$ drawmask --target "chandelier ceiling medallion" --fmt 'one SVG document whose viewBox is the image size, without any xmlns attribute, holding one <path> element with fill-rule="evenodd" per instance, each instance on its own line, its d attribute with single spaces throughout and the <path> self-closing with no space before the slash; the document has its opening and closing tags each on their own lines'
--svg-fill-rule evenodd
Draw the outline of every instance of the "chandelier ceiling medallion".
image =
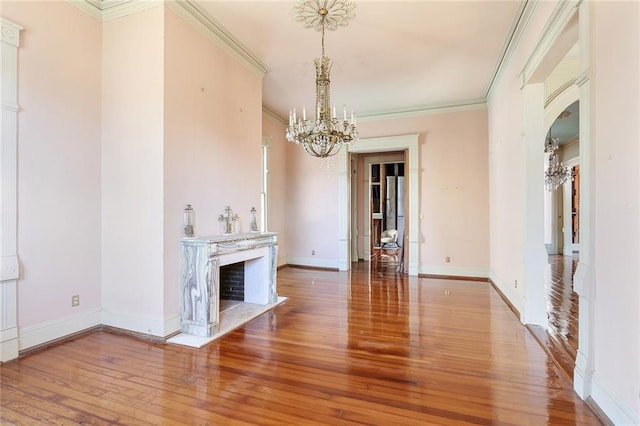
<svg viewBox="0 0 640 426">
<path fill-rule="evenodd" d="M 551 129 L 550 127 L 547 139 L 546 138 L 544 152 L 549 154 L 549 164 L 547 169 L 545 172 L 545 186 L 548 191 L 553 191 L 560 187 L 568 180 L 573 180 L 573 174 L 572 170 L 562 164 L 560 160 L 557 152 L 559 145 L 559 138 L 551 136 Z"/>
<path fill-rule="evenodd" d="M 330 92 L 330 79 L 331 59 L 325 56 L 325 30 L 335 30 L 341 26 L 346 26 L 349 20 L 356 16 L 352 13 L 356 5 L 352 1 L 340 0 L 300 0 L 293 9 L 297 21 L 304 23 L 305 28 L 312 28 L 322 33 L 321 57 L 314 60 L 316 71 L 316 85 L 315 118 L 307 119 L 306 110 L 303 106 L 301 118 L 298 116 L 295 109 L 290 110 L 289 123 L 286 132 L 287 140 L 303 146 L 307 153 L 315 157 L 325 158 L 337 154 L 344 144 L 348 144 L 358 140 L 358 132 L 356 126 L 356 118 L 352 111 L 348 121 L 346 105 L 343 109 L 343 116 L 342 120 L 337 119 L 335 103 L 331 111 Z"/>
</svg>

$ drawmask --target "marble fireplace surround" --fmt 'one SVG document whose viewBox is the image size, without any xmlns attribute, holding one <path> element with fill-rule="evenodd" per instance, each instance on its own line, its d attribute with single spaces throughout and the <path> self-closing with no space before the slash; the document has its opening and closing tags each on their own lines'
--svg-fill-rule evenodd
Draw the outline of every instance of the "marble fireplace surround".
<svg viewBox="0 0 640 426">
<path fill-rule="evenodd" d="M 181 333 L 167 342 L 199 347 L 255 317 L 282 302 L 285 298 L 278 298 L 276 286 L 277 256 L 277 233 L 247 233 L 195 238 L 182 238 L 181 243 L 181 277 L 180 292 L 181 316 Z M 222 311 L 219 298 L 220 288 L 220 267 L 244 261 L 244 303 L 233 303 L 228 310 Z"/>
</svg>

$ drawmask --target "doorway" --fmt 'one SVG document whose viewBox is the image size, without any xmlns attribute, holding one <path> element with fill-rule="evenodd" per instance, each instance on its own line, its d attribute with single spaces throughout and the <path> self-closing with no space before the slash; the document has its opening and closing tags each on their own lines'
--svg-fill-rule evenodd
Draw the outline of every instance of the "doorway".
<svg viewBox="0 0 640 426">
<path fill-rule="evenodd" d="M 352 154 L 352 158 L 356 156 L 358 166 L 357 171 L 360 197 L 352 207 L 351 215 L 357 217 L 358 229 L 363 229 L 363 233 L 356 232 L 362 260 L 369 262 L 370 268 L 388 271 L 404 272 L 404 242 L 408 239 L 406 234 L 407 188 L 405 177 L 405 152 L 394 153 Z"/>
<path fill-rule="evenodd" d="M 405 226 L 404 257 L 409 275 L 417 276 L 419 272 L 419 168 L 418 146 L 419 134 L 412 134 L 386 137 L 361 139 L 357 142 L 340 151 L 338 155 L 339 179 L 338 178 L 339 204 L 339 269 L 345 271 L 351 269 L 352 240 L 357 237 L 358 229 L 352 228 L 352 212 L 350 158 L 351 154 L 361 154 L 385 152 L 405 152 L 405 175 L 408 211 L 405 211 Z"/>
</svg>

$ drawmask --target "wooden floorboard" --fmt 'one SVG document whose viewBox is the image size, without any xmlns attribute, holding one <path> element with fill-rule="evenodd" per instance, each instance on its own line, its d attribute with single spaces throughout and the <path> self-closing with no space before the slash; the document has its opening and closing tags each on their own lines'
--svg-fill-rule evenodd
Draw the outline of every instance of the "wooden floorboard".
<svg viewBox="0 0 640 426">
<path fill-rule="evenodd" d="M 360 262 L 352 273 L 285 268 L 278 271 L 278 294 L 288 297 L 288 301 L 223 338 L 200 349 L 144 341 L 126 335 L 97 330 L 0 366 L 0 418 L 2 424 L 93 424 L 97 425 L 202 424 L 294 424 L 301 425 L 366 424 L 370 425 L 463 424 L 581 425 L 600 424 L 590 408 L 573 393 L 572 386 L 488 283 L 420 278 L 395 273 L 395 268 L 369 270 L 368 262 Z"/>
</svg>

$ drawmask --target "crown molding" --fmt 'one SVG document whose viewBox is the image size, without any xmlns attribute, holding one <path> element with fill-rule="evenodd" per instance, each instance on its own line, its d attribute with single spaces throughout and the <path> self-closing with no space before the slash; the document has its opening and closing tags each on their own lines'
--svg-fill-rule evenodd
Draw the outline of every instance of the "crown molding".
<svg viewBox="0 0 640 426">
<path fill-rule="evenodd" d="M 458 103 L 448 104 L 438 104 L 421 106 L 407 109 L 392 110 L 366 114 L 357 116 L 358 121 L 364 122 L 393 119 L 408 118 L 431 115 L 482 109 L 487 109 L 487 104 L 485 99 L 474 99 Z"/>
<path fill-rule="evenodd" d="M 494 89 L 501 78 L 519 44 L 520 40 L 528 25 L 531 17 L 538 3 L 537 1 L 525 0 L 521 2 L 507 37 L 503 46 L 502 53 L 490 80 L 485 93 L 485 99 L 489 100 L 493 94 Z"/>
<path fill-rule="evenodd" d="M 264 114 L 279 122 L 284 125 L 288 125 L 288 121 L 279 116 L 279 115 L 267 107 L 263 105 L 262 109 L 263 113 Z"/>
<path fill-rule="evenodd" d="M 99 20 L 104 22 L 152 8 L 164 5 L 186 21 L 193 27 L 200 31 L 211 41 L 243 65 L 258 78 L 262 78 L 270 70 L 238 40 L 221 25 L 212 18 L 206 12 L 189 0 L 66 0 L 72 5 Z"/>
<path fill-rule="evenodd" d="M 166 0 L 165 3 L 169 8 L 188 22 L 195 28 L 201 31 L 213 42 L 241 63 L 259 78 L 263 78 L 265 74 L 269 72 L 269 68 L 254 55 L 238 40 L 221 25 L 217 22 L 204 11 L 189 0 Z"/>
<path fill-rule="evenodd" d="M 420 106 L 412 108 L 367 113 L 357 116 L 358 122 L 370 122 L 382 120 L 409 118 L 432 115 L 484 109 L 488 108 L 485 99 L 475 99 L 453 104 L 439 104 Z M 271 117 L 288 126 L 288 121 L 284 119 L 263 105 L 263 112 Z"/>
</svg>

